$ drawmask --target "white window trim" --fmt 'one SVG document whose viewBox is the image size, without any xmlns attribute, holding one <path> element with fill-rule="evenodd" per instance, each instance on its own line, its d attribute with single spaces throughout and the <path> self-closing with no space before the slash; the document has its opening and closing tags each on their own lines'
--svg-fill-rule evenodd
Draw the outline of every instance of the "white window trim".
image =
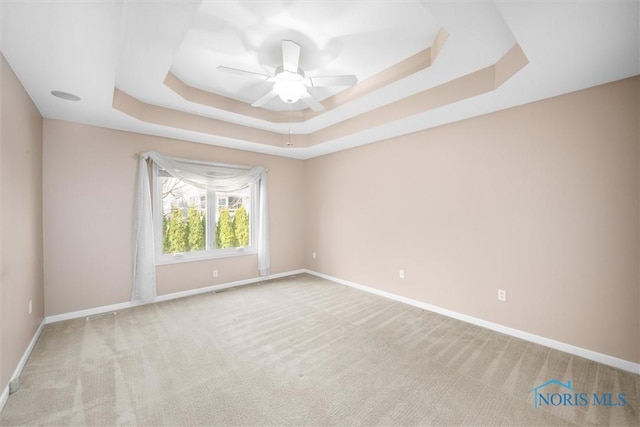
<svg viewBox="0 0 640 427">
<path fill-rule="evenodd" d="M 246 247 L 215 249 L 215 235 L 216 223 L 209 218 L 216 218 L 215 211 L 216 207 L 215 198 L 215 191 L 207 190 L 207 247 L 205 251 L 183 253 L 179 254 L 163 254 L 162 201 L 161 186 L 158 180 L 158 165 L 154 162 L 152 176 L 152 203 L 156 253 L 155 260 L 155 265 L 164 265 L 233 257 L 251 255 L 256 255 L 258 251 L 256 241 L 258 223 L 254 219 L 258 217 L 258 185 L 251 185 L 250 227 L 251 245 Z M 207 165 L 231 169 L 249 169 L 241 166 L 221 164 L 207 164 Z"/>
</svg>

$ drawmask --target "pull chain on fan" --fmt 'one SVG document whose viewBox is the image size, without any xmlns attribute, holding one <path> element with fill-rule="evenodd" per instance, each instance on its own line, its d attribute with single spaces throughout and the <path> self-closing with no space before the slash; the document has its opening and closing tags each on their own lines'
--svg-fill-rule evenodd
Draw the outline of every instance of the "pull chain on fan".
<svg viewBox="0 0 640 427">
<path fill-rule="evenodd" d="M 288 139 L 286 145 L 288 147 L 294 146 L 291 140 L 292 130 L 291 132 L 292 114 L 292 102 L 288 102 L 289 114 L 289 118 Z"/>
</svg>

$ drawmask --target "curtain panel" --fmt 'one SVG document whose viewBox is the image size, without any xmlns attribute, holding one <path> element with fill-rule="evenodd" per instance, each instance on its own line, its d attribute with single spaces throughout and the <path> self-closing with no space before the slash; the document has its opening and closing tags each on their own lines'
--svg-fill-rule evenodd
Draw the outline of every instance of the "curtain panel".
<svg viewBox="0 0 640 427">
<path fill-rule="evenodd" d="M 264 276 L 268 275 L 270 262 L 269 251 L 267 189 L 267 172 L 264 167 L 258 166 L 247 169 L 234 169 L 218 165 L 165 156 L 155 152 L 146 152 L 139 155 L 134 227 L 134 260 L 132 301 L 137 303 L 152 302 L 156 296 L 156 290 L 154 225 L 152 207 L 152 190 L 149 179 L 154 163 L 174 177 L 198 188 L 215 191 L 237 191 L 252 185 L 258 185 L 258 231 L 257 236 L 258 270 L 260 275 Z"/>
</svg>

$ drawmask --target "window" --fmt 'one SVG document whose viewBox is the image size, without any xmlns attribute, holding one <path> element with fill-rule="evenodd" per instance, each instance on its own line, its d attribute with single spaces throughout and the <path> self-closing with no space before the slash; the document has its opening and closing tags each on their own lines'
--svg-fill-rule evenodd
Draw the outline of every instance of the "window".
<svg viewBox="0 0 640 427">
<path fill-rule="evenodd" d="M 244 188 L 232 191 L 216 191 L 199 188 L 173 176 L 156 164 L 154 170 L 154 219 L 156 239 L 156 262 L 167 263 L 230 256 L 256 252 L 254 218 L 257 218 L 257 196 L 257 185 L 248 183 Z M 237 169 L 232 167 L 216 166 L 213 170 L 223 173 Z M 211 176 L 216 172 L 207 172 Z"/>
</svg>

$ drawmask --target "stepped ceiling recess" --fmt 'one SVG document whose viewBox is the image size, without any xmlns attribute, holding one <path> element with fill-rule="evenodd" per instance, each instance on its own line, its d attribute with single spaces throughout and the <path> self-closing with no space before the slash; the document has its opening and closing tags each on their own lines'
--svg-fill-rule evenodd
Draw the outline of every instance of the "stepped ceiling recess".
<svg viewBox="0 0 640 427">
<path fill-rule="evenodd" d="M 3 1 L 0 11 L 2 20 L 2 52 L 38 108 L 42 117 L 297 158 L 309 158 L 536 101 L 640 74 L 639 1 L 355 1 L 21 1 Z M 353 87 L 311 87 L 308 92 L 323 105 L 322 111 L 312 111 L 301 100 L 290 105 L 276 97 L 260 108 L 250 105 L 270 91 L 274 83 L 261 78 L 218 70 L 219 65 L 273 76 L 283 61 L 282 40 L 292 40 L 300 46 L 299 67 L 309 76 L 355 75 L 359 82 Z M 52 96 L 52 90 L 78 95 L 81 101 L 71 101 Z"/>
</svg>

